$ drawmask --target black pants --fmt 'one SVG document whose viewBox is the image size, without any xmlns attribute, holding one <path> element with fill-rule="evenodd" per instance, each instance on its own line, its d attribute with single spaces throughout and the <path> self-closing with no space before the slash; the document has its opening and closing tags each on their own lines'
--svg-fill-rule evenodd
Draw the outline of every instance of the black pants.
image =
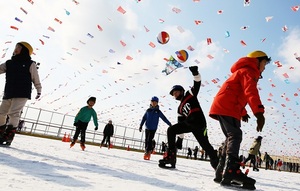
<svg viewBox="0 0 300 191">
<path fill-rule="evenodd" d="M 242 141 L 242 133 L 241 128 L 240 130 L 241 125 L 240 121 L 232 117 L 226 116 L 217 116 L 222 130 L 226 138 L 225 141 L 225 150 L 226 155 L 230 155 L 236 158 L 239 158 L 239 153 L 240 145 Z"/>
<path fill-rule="evenodd" d="M 153 147 L 152 149 L 152 141 L 155 135 L 156 131 L 157 130 L 153 130 L 145 129 L 145 151 L 148 152 L 152 151 Z"/>
<path fill-rule="evenodd" d="M 103 141 L 102 139 L 101 145 L 103 145 L 105 141 L 105 144 L 107 144 L 107 142 L 109 147 L 111 143 L 110 141 L 110 137 L 112 136 L 104 134 Z"/>
<path fill-rule="evenodd" d="M 85 143 L 85 139 L 86 131 L 88 124 L 88 123 L 83 122 L 79 120 L 78 123 L 78 125 L 77 125 L 75 133 L 73 137 L 73 141 L 75 141 L 78 139 L 79 133 L 81 136 L 81 143 Z"/>
<path fill-rule="evenodd" d="M 247 158 L 244 162 L 245 165 L 250 159 L 250 163 L 254 164 L 253 165 L 253 168 L 257 168 L 256 163 L 256 159 L 255 155 L 249 154 Z"/>
<path fill-rule="evenodd" d="M 168 128 L 167 133 L 169 149 L 173 150 L 176 146 L 175 147 L 176 135 L 179 134 L 192 132 L 195 137 L 200 145 L 205 151 L 209 156 L 211 160 L 215 160 L 217 157 L 216 152 L 210 143 L 206 132 L 206 126 L 204 125 L 198 125 L 188 124 L 184 122 L 180 122 Z"/>
</svg>

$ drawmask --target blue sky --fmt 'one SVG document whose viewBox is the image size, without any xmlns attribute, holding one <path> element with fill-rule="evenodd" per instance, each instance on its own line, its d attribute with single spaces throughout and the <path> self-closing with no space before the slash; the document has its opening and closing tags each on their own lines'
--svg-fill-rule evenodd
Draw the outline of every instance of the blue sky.
<svg viewBox="0 0 300 191">
<path fill-rule="evenodd" d="M 187 68 L 180 68 L 167 76 L 161 72 L 165 66 L 165 59 L 175 55 L 175 51 L 183 49 L 188 51 L 189 59 L 183 64 L 185 67 L 197 65 L 202 76 L 203 86 L 198 96 L 207 118 L 211 143 L 220 144 L 224 138 L 217 122 L 207 116 L 213 97 L 230 73 L 230 67 L 238 59 L 257 49 L 265 51 L 274 61 L 268 65 L 259 84 L 261 98 L 266 108 L 266 126 L 262 133 L 255 133 L 255 118 L 249 108 L 251 119 L 249 124 L 243 124 L 244 138 L 242 147 L 246 149 L 250 146 L 252 139 L 258 135 L 264 136 L 263 149 L 275 154 L 300 155 L 299 146 L 299 100 L 300 62 L 296 60 L 294 54 L 300 55 L 300 40 L 299 11 L 293 11 L 291 7 L 300 5 L 300 0 L 279 1 L 275 3 L 271 0 L 259 1 L 251 1 L 250 6 L 244 6 L 242 0 L 221 1 L 213 0 L 188 1 L 128 0 L 118 0 L 106 1 L 102 0 L 78 1 L 67 0 L 46 2 L 36 1 L 32 4 L 25 0 L 13 0 L 0 2 L 0 28 L 1 64 L 10 58 L 15 44 L 20 41 L 28 41 L 34 48 L 32 59 L 42 63 L 39 70 L 43 88 L 41 101 L 30 100 L 29 105 L 75 115 L 85 103 L 87 98 L 92 95 L 97 97 L 95 108 L 98 112 L 100 121 L 111 119 L 116 123 L 138 128 L 141 118 L 153 95 L 160 97 L 160 106 L 172 123 L 176 122 L 176 109 L 178 104 L 168 93 L 173 84 L 180 84 L 187 88 L 191 85 L 193 79 Z M 170 41 L 164 45 L 157 43 L 156 36 L 161 31 L 167 31 L 170 35 Z M 5 75 L 0 75 L 0 90 L 4 87 Z M 162 122 L 159 132 L 165 132 L 167 127 Z M 126 10 L 125 15 L 116 10 L 119 6 Z M 207 38 L 211 38 L 213 44 L 207 45 Z M 194 20 L 201 20 L 202 24 L 196 25 Z M 190 51 L 186 49 L 190 45 L 196 50 Z M 218 79 L 219 83 L 213 84 L 212 79 Z M 150 41 L 155 44 L 155 48 L 149 46 Z M 224 36 L 227 30 L 231 37 Z M 267 22 L 265 17 L 273 17 Z M 282 67 L 276 66 L 278 60 Z M 125 59 L 129 55 L 133 60 Z M 281 30 L 286 25 L 287 31 Z M 241 41 L 245 42 L 246 46 L 241 45 Z M 12 29 L 11 26 L 17 27 L 18 30 Z M 122 47 L 120 41 L 127 45 Z M 24 22 L 16 21 L 16 17 Z M 181 12 L 175 13 L 174 8 Z M 217 14 L 220 9 L 223 14 Z M 209 54 L 214 59 L 208 59 Z M 26 10 L 27 15 L 20 9 Z M 247 30 L 240 30 L 243 26 Z M 98 25 L 104 30 L 99 30 Z M 54 32 L 48 29 L 54 28 Z"/>
</svg>

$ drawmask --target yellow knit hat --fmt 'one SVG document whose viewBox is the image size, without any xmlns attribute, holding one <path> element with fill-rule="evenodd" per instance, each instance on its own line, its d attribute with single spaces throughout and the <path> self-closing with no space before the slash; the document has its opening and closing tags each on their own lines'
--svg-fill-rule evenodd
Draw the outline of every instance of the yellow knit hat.
<svg viewBox="0 0 300 191">
<path fill-rule="evenodd" d="M 30 56 L 33 52 L 33 49 L 31 45 L 29 43 L 22 41 L 24 42 L 20 42 L 17 44 L 21 44 L 28 49 L 29 53 Z"/>
</svg>

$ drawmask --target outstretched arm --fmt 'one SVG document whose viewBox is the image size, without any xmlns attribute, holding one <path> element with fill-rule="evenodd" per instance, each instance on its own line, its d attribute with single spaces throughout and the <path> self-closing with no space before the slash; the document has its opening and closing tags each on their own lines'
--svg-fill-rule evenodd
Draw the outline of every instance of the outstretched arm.
<svg viewBox="0 0 300 191">
<path fill-rule="evenodd" d="M 160 110 L 159 115 L 159 116 L 167 125 L 171 126 L 172 124 L 170 122 Z"/>
<path fill-rule="evenodd" d="M 193 66 L 189 67 L 189 68 L 192 73 L 194 77 L 194 84 L 192 88 L 191 89 L 191 94 L 195 96 L 197 96 L 200 89 L 201 83 L 201 76 L 199 72 L 198 71 L 198 66 Z"/>
</svg>

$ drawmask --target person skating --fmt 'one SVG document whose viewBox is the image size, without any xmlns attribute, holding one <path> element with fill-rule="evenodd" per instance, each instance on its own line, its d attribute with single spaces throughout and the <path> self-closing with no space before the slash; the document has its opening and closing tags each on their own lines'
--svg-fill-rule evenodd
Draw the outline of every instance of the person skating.
<svg viewBox="0 0 300 191">
<path fill-rule="evenodd" d="M 152 141 L 154 137 L 158 127 L 159 118 L 161 118 L 167 125 L 171 126 L 171 124 L 170 122 L 165 116 L 159 108 L 158 101 L 159 103 L 159 101 L 158 97 L 154 96 L 151 99 L 150 107 L 146 110 L 145 114 L 144 114 L 139 127 L 139 129 L 140 133 L 145 122 L 146 129 L 145 127 L 145 151 L 144 158 L 145 160 L 149 160 L 151 155 L 152 147 Z"/>
<path fill-rule="evenodd" d="M 159 166 L 163 168 L 176 168 L 176 159 L 177 149 L 176 147 L 177 143 L 175 143 L 176 135 L 186 133 L 192 132 L 195 137 L 202 148 L 209 154 L 211 166 L 215 169 L 218 163 L 217 153 L 212 146 L 209 141 L 207 133 L 207 127 L 206 120 L 201 107 L 197 98 L 198 93 L 200 89 L 201 83 L 201 76 L 198 71 L 198 66 L 190 66 L 189 69 L 194 77 L 194 82 L 193 87 L 189 90 L 185 92 L 184 88 L 180 85 L 174 85 L 170 91 L 170 95 L 174 96 L 174 98 L 180 102 L 177 112 L 178 112 L 178 123 L 172 126 L 167 129 L 167 135 L 168 143 L 169 147 L 167 153 L 159 162 Z"/>
<path fill-rule="evenodd" d="M 257 168 L 257 163 L 256 161 L 257 155 L 260 156 L 261 156 L 260 150 L 262 138 L 261 136 L 258 136 L 254 141 L 250 149 L 249 148 L 248 156 L 243 162 L 243 168 L 245 168 L 244 166 L 250 159 L 250 161 L 253 165 L 253 171 L 259 171 L 258 166 Z"/>
<path fill-rule="evenodd" d="M 87 106 L 82 107 L 77 114 L 74 120 L 74 125 L 76 128 L 75 135 L 74 133 L 73 139 L 70 145 L 70 147 L 73 147 L 78 139 L 79 133 L 81 137 L 80 145 L 83 151 L 85 148 L 85 141 L 86 131 L 88 124 L 91 119 L 92 116 L 95 127 L 95 131 L 98 130 L 98 123 L 97 114 L 93 107 L 96 101 L 96 98 L 94 97 L 90 97 L 87 101 Z"/>
<path fill-rule="evenodd" d="M 188 147 L 187 157 L 185 158 L 189 159 L 188 158 L 192 159 L 192 151 L 190 147 Z"/>
<path fill-rule="evenodd" d="M 37 90 L 37 93 L 35 99 L 39 99 L 41 95 L 42 88 L 36 64 L 35 62 L 31 60 L 31 55 L 33 52 L 33 48 L 28 42 L 24 42 L 17 43 L 13 52 L 11 59 L 0 65 L 0 74 L 6 73 L 6 81 L 4 91 L 4 93 L 0 107 L 0 144 L 5 145 L 11 145 L 12 141 L 13 141 L 20 118 L 21 112 L 27 101 L 31 99 L 32 89 L 32 82 Z M 6 121 L 7 117 L 9 119 L 7 123 Z"/>
<path fill-rule="evenodd" d="M 197 160 L 198 150 L 199 152 L 199 148 L 200 147 L 196 146 L 195 147 L 193 150 L 193 155 L 195 160 Z"/>
<path fill-rule="evenodd" d="M 261 51 L 255 51 L 250 53 L 245 57 L 240 58 L 231 68 L 232 75 L 226 80 L 215 97 L 209 113 L 210 117 L 219 121 L 221 128 L 226 138 L 225 143 L 226 152 L 224 153 L 226 157 L 225 168 L 221 182 L 222 185 L 230 185 L 231 181 L 237 181 L 243 183 L 243 186 L 251 189 L 255 189 L 255 180 L 246 176 L 240 169 L 239 153 L 240 145 L 242 140 L 241 121 L 248 122 L 249 116 L 245 108 L 248 103 L 257 120 L 257 126 L 256 131 L 261 132 L 265 123 L 264 112 L 264 107 L 261 102 L 257 86 L 257 82 L 261 77 L 262 72 L 265 70 L 265 66 L 272 60 L 267 55 L 267 54 Z M 224 166 L 218 165 L 222 169 L 215 171 L 223 171 Z M 218 174 L 216 174 L 217 179 Z"/>
<path fill-rule="evenodd" d="M 112 123 L 112 120 L 109 120 L 108 124 L 106 124 L 104 129 L 103 132 L 103 139 L 100 145 L 100 149 L 103 145 L 108 146 L 108 149 L 109 149 L 111 145 L 111 141 L 110 140 L 111 136 L 113 136 L 114 132 L 114 127 Z M 108 142 L 108 145 L 107 144 Z"/>
</svg>

